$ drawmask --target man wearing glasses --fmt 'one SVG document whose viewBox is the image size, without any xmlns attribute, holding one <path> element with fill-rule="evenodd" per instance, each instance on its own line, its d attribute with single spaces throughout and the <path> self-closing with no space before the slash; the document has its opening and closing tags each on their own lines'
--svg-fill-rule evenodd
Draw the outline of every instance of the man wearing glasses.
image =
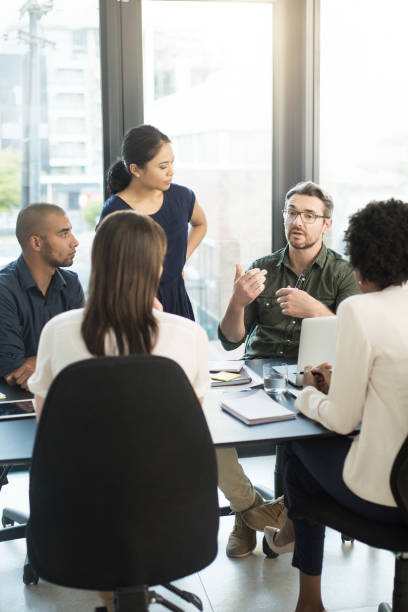
<svg viewBox="0 0 408 612">
<path fill-rule="evenodd" d="M 320 186 L 312 182 L 298 183 L 286 195 L 283 215 L 287 245 L 282 249 L 255 261 L 244 275 L 240 265 L 236 266 L 233 293 L 218 331 L 220 339 L 225 349 L 230 350 L 237 348 L 246 340 L 244 359 L 277 357 L 283 360 L 297 357 L 302 319 L 307 317 L 326 316 L 334 315 L 341 301 L 359 291 L 351 267 L 341 256 L 324 245 L 323 236 L 332 226 L 333 200 Z M 256 546 L 256 529 L 262 530 L 265 525 L 280 527 L 284 518 L 282 498 L 265 505 L 260 495 L 256 492 L 240 466 L 235 448 L 217 450 L 219 484 L 236 515 L 235 524 L 227 545 L 227 554 L 231 557 L 241 557 L 250 553 Z M 244 517 L 245 510 L 251 510 L 250 514 Z"/>
</svg>

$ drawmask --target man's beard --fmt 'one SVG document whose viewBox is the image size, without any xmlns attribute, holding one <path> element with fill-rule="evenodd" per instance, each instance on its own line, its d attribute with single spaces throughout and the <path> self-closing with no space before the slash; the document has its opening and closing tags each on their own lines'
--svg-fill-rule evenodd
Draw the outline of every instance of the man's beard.
<svg viewBox="0 0 408 612">
<path fill-rule="evenodd" d="M 320 237 L 313 241 L 307 242 L 306 237 L 305 238 L 305 243 L 301 245 L 293 244 L 290 240 L 290 232 L 287 238 L 287 239 L 291 247 L 297 250 L 303 250 L 311 248 L 320 241 Z"/>
<path fill-rule="evenodd" d="M 60 267 L 70 267 L 73 263 L 73 257 L 68 257 L 61 261 L 58 260 L 53 256 L 51 248 L 47 242 L 44 243 L 43 257 L 45 262 L 50 266 L 55 268 Z"/>
</svg>

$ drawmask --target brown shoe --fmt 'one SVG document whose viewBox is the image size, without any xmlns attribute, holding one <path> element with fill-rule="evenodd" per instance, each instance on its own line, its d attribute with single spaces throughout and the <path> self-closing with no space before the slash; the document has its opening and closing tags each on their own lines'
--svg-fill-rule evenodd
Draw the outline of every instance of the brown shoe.
<svg viewBox="0 0 408 612">
<path fill-rule="evenodd" d="M 243 520 L 250 529 L 260 531 L 264 531 L 266 526 L 272 526 L 280 529 L 286 521 L 286 515 L 283 496 L 282 496 L 273 501 L 250 509 L 243 513 Z"/>
<path fill-rule="evenodd" d="M 255 549 L 257 541 L 256 540 L 256 532 L 245 524 L 242 517 L 243 513 L 238 511 L 235 515 L 235 520 L 233 529 L 229 537 L 226 549 L 227 556 L 233 558 L 238 558 L 247 556 Z M 264 503 L 262 497 L 256 492 L 254 503 L 250 508 L 254 508 Z"/>
</svg>

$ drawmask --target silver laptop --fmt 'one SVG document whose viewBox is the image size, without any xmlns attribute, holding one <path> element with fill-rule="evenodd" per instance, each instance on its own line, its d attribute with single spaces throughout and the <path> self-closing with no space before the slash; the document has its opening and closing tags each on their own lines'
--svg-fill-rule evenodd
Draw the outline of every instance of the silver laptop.
<svg viewBox="0 0 408 612">
<path fill-rule="evenodd" d="M 289 382 L 298 387 L 303 387 L 303 375 L 304 367 L 308 365 L 316 366 L 324 362 L 334 366 L 336 347 L 336 336 L 337 316 L 329 316 L 327 317 L 306 318 L 302 321 L 297 365 L 292 365 L 288 366 L 288 374 Z"/>
</svg>

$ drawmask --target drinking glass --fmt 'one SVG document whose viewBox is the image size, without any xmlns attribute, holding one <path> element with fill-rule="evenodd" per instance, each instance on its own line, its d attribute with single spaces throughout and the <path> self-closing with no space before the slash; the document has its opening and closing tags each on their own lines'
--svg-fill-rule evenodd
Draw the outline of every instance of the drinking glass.
<svg viewBox="0 0 408 612">
<path fill-rule="evenodd" d="M 264 390 L 268 395 L 273 396 L 284 392 L 287 390 L 288 376 L 288 367 L 286 363 L 279 362 L 274 364 L 268 363 L 263 364 L 263 370 Z"/>
</svg>

